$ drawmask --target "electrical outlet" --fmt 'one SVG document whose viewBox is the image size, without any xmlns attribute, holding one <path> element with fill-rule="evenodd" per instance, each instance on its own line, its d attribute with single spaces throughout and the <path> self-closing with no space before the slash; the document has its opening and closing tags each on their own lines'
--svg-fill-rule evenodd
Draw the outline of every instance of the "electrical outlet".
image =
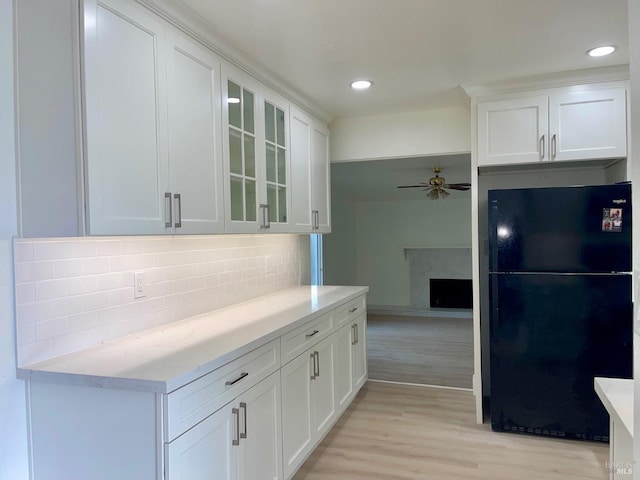
<svg viewBox="0 0 640 480">
<path fill-rule="evenodd" d="M 134 298 L 141 298 L 146 296 L 146 280 L 144 272 L 134 272 Z"/>
</svg>

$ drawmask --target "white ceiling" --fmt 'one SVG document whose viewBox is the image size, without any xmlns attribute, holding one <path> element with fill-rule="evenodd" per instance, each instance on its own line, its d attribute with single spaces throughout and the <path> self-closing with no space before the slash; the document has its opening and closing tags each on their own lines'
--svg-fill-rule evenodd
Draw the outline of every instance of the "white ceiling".
<svg viewBox="0 0 640 480">
<path fill-rule="evenodd" d="M 334 118 L 465 105 L 467 100 L 460 86 L 498 81 L 517 77 L 628 63 L 626 0 L 219 0 L 180 0 L 207 20 L 214 31 L 269 71 L 290 88 L 303 94 Z M 594 59 L 585 56 L 586 49 L 601 44 L 616 44 L 620 49 L 609 57 Z M 376 85 L 368 91 L 356 93 L 349 88 L 349 82 L 358 78 L 372 79 Z"/>
</svg>

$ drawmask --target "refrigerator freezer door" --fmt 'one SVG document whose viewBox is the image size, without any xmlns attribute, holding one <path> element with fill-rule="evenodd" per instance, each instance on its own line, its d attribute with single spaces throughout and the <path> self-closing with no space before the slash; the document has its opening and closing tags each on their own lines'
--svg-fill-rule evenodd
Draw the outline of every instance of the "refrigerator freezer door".
<svg viewBox="0 0 640 480">
<path fill-rule="evenodd" d="M 595 393 L 593 383 L 595 376 L 632 378 L 632 324 L 631 275 L 491 274 L 491 396 L 491 427 L 497 431 L 512 431 L 570 438 L 607 441 L 609 428 L 608 415 Z"/>
<path fill-rule="evenodd" d="M 597 186 L 501 190 L 489 191 L 489 216 L 490 270 L 496 272 L 631 272 L 631 188 L 629 184 Z"/>
</svg>

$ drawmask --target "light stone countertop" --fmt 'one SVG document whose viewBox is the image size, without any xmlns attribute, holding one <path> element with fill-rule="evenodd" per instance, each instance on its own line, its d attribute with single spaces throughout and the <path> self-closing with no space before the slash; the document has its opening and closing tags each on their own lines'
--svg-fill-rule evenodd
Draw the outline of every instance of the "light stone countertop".
<svg viewBox="0 0 640 480">
<path fill-rule="evenodd" d="M 18 368 L 17 377 L 26 380 L 165 393 L 173 391 L 275 338 L 367 292 L 369 287 L 351 286 L 301 286 L 287 289 L 180 321 L 122 337 L 98 346 Z"/>
<path fill-rule="evenodd" d="M 634 413 L 634 381 L 631 379 L 620 379 L 614 378 L 596 377 L 594 380 L 594 388 L 613 421 L 618 425 L 623 425 L 632 439 L 633 437 Z"/>
</svg>

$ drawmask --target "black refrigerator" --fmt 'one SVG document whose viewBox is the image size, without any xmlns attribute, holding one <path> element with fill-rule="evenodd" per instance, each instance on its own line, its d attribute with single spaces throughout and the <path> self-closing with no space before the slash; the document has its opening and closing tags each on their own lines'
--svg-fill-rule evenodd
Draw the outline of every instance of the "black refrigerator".
<svg viewBox="0 0 640 480">
<path fill-rule="evenodd" d="M 536 434 L 555 437 L 608 442 L 609 416 L 594 391 L 594 376 L 632 378 L 632 323 L 633 319 L 631 265 L 631 184 L 615 185 L 499 190 L 489 190 L 490 374 L 490 405 L 492 429 L 496 431 Z"/>
</svg>

